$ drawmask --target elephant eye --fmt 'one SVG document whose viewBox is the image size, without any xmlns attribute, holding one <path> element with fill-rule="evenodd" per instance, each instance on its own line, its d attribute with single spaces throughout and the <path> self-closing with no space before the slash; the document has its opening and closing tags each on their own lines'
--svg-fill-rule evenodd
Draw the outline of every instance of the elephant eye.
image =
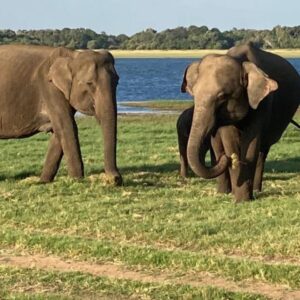
<svg viewBox="0 0 300 300">
<path fill-rule="evenodd" d="M 224 101 L 228 98 L 229 94 L 222 92 L 217 95 L 217 99 L 220 101 Z"/>
</svg>

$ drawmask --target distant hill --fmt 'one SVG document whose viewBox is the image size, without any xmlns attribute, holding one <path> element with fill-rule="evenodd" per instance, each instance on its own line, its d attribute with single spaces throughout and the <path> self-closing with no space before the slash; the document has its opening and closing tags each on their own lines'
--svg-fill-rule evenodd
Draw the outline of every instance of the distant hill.
<svg viewBox="0 0 300 300">
<path fill-rule="evenodd" d="M 254 42 L 257 46 L 268 49 L 281 48 L 300 48 L 300 26 L 291 27 L 281 26 L 277 26 L 270 30 L 234 29 L 227 31 L 221 31 L 215 27 L 210 29 L 206 26 L 191 26 L 187 28 L 179 27 L 158 32 L 150 28 L 130 36 L 122 34 L 116 36 L 107 34 L 105 32 L 97 33 L 90 29 L 79 28 L 75 29 L 65 28 L 61 30 L 20 30 L 16 31 L 10 30 L 0 30 L 0 44 L 11 44 L 15 43 L 44 45 L 55 46 L 63 46 L 74 49 L 97 49 L 101 48 L 108 49 L 125 49 L 130 50 L 153 49 L 227 49 L 235 45 L 249 41 Z"/>
</svg>

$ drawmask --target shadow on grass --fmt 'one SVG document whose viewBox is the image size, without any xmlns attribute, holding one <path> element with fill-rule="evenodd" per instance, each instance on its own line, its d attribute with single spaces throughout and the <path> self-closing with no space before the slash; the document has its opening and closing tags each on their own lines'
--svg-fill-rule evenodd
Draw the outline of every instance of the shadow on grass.
<svg viewBox="0 0 300 300">
<path fill-rule="evenodd" d="M 21 180 L 25 179 L 29 177 L 36 176 L 40 176 L 40 173 L 32 171 L 22 171 L 20 172 L 15 174 L 11 174 L 7 175 L 3 174 L 0 175 L 0 181 L 9 180 Z"/>
<path fill-rule="evenodd" d="M 271 161 L 267 161 L 265 165 L 265 173 L 272 173 L 269 175 L 265 175 L 263 180 L 270 180 L 274 179 L 281 180 L 288 180 L 295 176 L 287 173 L 295 173 L 300 172 L 300 157 L 293 157 L 285 160 Z M 173 163 L 168 163 L 157 165 L 149 164 L 128 166 L 120 167 L 120 171 L 123 175 L 136 173 L 140 177 L 145 179 L 152 176 L 154 178 L 158 179 L 159 175 L 154 173 L 160 173 L 164 174 L 176 172 L 179 174 L 179 162 L 175 162 Z M 40 176 L 40 172 L 31 170 L 27 171 L 23 170 L 15 174 L 0 174 L 0 181 L 9 180 L 21 180 L 33 176 Z M 91 167 L 86 171 L 85 176 L 96 175 L 104 172 L 103 168 Z M 190 169 L 188 177 L 197 177 Z M 286 173 L 286 175 L 282 174 Z"/>
<path fill-rule="evenodd" d="M 125 185 L 128 186 L 135 187 L 139 186 L 143 186 L 151 188 L 157 188 L 169 186 L 173 185 L 168 181 L 164 175 L 169 174 L 169 177 L 174 176 L 172 173 L 177 172 L 179 175 L 179 164 L 173 163 L 165 163 L 167 164 L 155 165 L 144 165 L 128 166 L 120 167 L 119 169 L 125 181 Z M 86 173 L 86 176 L 97 175 L 104 172 L 104 170 L 99 168 L 89 168 Z"/>
<path fill-rule="evenodd" d="M 288 173 L 299 173 L 300 171 L 300 157 L 292 157 L 294 158 L 289 158 L 285 160 L 271 161 L 266 161 L 265 167 L 265 171 L 264 180 L 288 180 L 294 177 L 295 175 Z M 272 173 L 270 174 L 265 174 L 267 173 Z"/>
<path fill-rule="evenodd" d="M 175 171 L 179 171 L 179 163 L 165 163 L 167 164 L 155 165 L 143 165 L 129 166 L 119 167 L 120 172 L 124 175 L 124 174 L 143 173 L 170 173 Z M 104 168 L 98 168 L 92 167 L 86 171 L 86 175 L 94 175 L 99 174 L 104 172 Z"/>
<path fill-rule="evenodd" d="M 146 173 L 171 173 L 177 171 L 179 172 L 180 166 L 179 162 L 175 162 L 173 163 L 167 163 L 158 165 L 154 165 L 150 164 L 129 166 L 119 167 L 120 172 L 123 174 L 141 173 L 145 172 Z M 273 173 L 275 177 L 277 173 L 295 173 L 300 172 L 300 157 L 294 157 L 285 160 L 271 161 L 267 161 L 265 165 L 265 172 Z M 101 168 L 95 168 L 91 167 L 86 173 L 86 175 L 93 175 L 101 173 L 105 171 Z M 190 169 L 189 171 L 189 177 L 197 177 Z M 280 176 L 284 179 L 288 179 L 294 176 L 290 176 Z M 273 179 L 273 175 L 269 177 Z M 276 177 L 276 178 L 281 179 L 277 177 Z"/>
<path fill-rule="evenodd" d="M 267 172 L 271 172 L 273 171 L 276 173 L 293 173 L 300 172 L 300 156 L 298 157 L 294 157 L 283 160 L 269 161 L 267 160 L 265 165 L 265 169 Z"/>
<path fill-rule="evenodd" d="M 179 170 L 179 163 L 165 163 L 167 164 L 155 165 L 147 165 L 133 166 L 129 166 L 121 168 L 122 171 L 126 173 L 130 173 L 134 172 L 134 173 L 138 172 L 159 173 L 168 173 L 173 172 Z"/>
</svg>

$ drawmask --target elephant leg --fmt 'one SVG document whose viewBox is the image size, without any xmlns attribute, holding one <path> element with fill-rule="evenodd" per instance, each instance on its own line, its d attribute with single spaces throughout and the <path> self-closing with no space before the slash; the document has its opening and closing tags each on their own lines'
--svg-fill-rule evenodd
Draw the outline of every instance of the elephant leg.
<svg viewBox="0 0 300 300">
<path fill-rule="evenodd" d="M 241 147 L 240 160 L 239 165 L 237 169 L 238 171 L 234 180 L 236 180 L 235 185 L 235 189 L 234 194 L 237 202 L 248 200 L 253 200 L 253 189 L 254 179 L 257 162 L 259 145 L 259 141 L 257 137 L 252 139 L 247 137 L 241 140 Z"/>
<path fill-rule="evenodd" d="M 234 126 L 225 126 L 220 128 L 220 133 L 225 152 L 227 156 L 232 158 L 232 162 L 229 168 L 230 176 L 232 187 L 232 191 L 235 197 L 236 202 L 240 202 L 245 200 L 249 200 L 253 199 L 253 191 L 254 177 L 257 163 L 258 155 L 258 151 L 260 144 L 260 139 L 259 134 L 255 136 L 255 132 L 251 130 L 252 135 L 250 136 L 247 132 L 241 135 L 238 129 Z"/>
<path fill-rule="evenodd" d="M 189 138 L 190 129 L 191 129 L 193 115 L 194 107 L 191 107 L 182 112 L 178 118 L 176 125 L 177 131 L 178 143 L 180 158 L 180 175 L 183 177 L 187 177 L 188 173 L 188 167 L 187 150 L 187 146 Z"/>
<path fill-rule="evenodd" d="M 61 94 L 54 93 L 55 97 L 51 97 L 51 101 L 47 101 L 47 106 L 49 113 L 50 120 L 53 127 L 53 131 L 59 142 L 62 148 L 63 153 L 66 160 L 66 163 L 69 176 L 76 178 L 82 178 L 84 173 L 83 169 L 83 165 L 79 142 L 78 135 L 78 131 L 74 116 L 75 111 L 61 95 Z"/>
<path fill-rule="evenodd" d="M 186 155 L 181 155 L 180 153 L 180 175 L 185 178 L 187 177 L 188 169 L 188 164 Z"/>
<path fill-rule="evenodd" d="M 256 190 L 260 192 L 262 189 L 262 184 L 264 168 L 265 163 L 269 150 L 270 149 L 263 151 L 259 152 L 256 167 L 254 179 L 254 187 L 253 185 L 254 190 Z"/>
<path fill-rule="evenodd" d="M 60 140 L 65 158 L 66 158 L 66 162 L 69 176 L 76 178 L 82 178 L 84 174 L 83 162 L 82 159 L 79 142 L 78 135 L 78 130 L 74 118 L 73 118 L 69 121 L 72 125 L 66 133 L 63 129 L 60 133 Z"/>
<path fill-rule="evenodd" d="M 61 160 L 63 156 L 63 151 L 60 143 L 58 139 L 55 134 L 52 134 L 50 139 L 47 153 L 45 161 L 40 179 L 40 181 L 45 183 L 53 181 L 59 167 Z"/>
<path fill-rule="evenodd" d="M 224 149 L 223 146 L 221 139 L 220 133 L 217 131 L 216 135 L 211 137 L 212 150 L 211 151 L 211 162 L 214 166 L 219 159 L 224 153 Z M 231 185 L 229 171 L 227 170 L 219 176 L 217 178 L 217 192 L 220 193 L 230 193 L 231 191 Z"/>
<path fill-rule="evenodd" d="M 183 177 L 187 177 L 188 169 L 187 150 L 188 136 L 186 139 L 184 136 L 180 136 L 178 132 L 179 155 L 180 153 L 180 175 Z"/>
</svg>

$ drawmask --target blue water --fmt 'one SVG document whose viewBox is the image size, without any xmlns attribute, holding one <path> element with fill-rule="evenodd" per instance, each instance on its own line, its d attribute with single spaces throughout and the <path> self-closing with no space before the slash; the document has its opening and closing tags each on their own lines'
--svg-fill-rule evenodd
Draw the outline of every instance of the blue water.
<svg viewBox="0 0 300 300">
<path fill-rule="evenodd" d="M 151 58 L 146 59 L 142 58 L 132 59 L 128 58 L 124 59 L 116 59 L 116 68 L 120 78 L 117 93 L 117 98 L 119 103 L 126 101 L 140 101 L 162 99 L 192 99 L 187 93 L 181 93 L 180 90 L 182 79 L 186 66 L 198 59 L 188 58 Z M 289 59 L 290 62 L 297 70 L 300 74 L 300 59 Z M 118 112 L 133 112 L 137 110 L 139 111 L 142 109 L 132 108 L 125 108 L 119 105 Z"/>
<path fill-rule="evenodd" d="M 152 59 L 116 59 L 116 69 L 120 77 L 118 88 L 118 102 L 127 101 L 137 101 L 161 99 L 188 99 L 189 97 L 185 94 L 181 93 L 180 90 L 182 79 L 186 66 L 195 60 L 183 58 L 164 58 L 160 59 L 158 58 Z"/>
</svg>

